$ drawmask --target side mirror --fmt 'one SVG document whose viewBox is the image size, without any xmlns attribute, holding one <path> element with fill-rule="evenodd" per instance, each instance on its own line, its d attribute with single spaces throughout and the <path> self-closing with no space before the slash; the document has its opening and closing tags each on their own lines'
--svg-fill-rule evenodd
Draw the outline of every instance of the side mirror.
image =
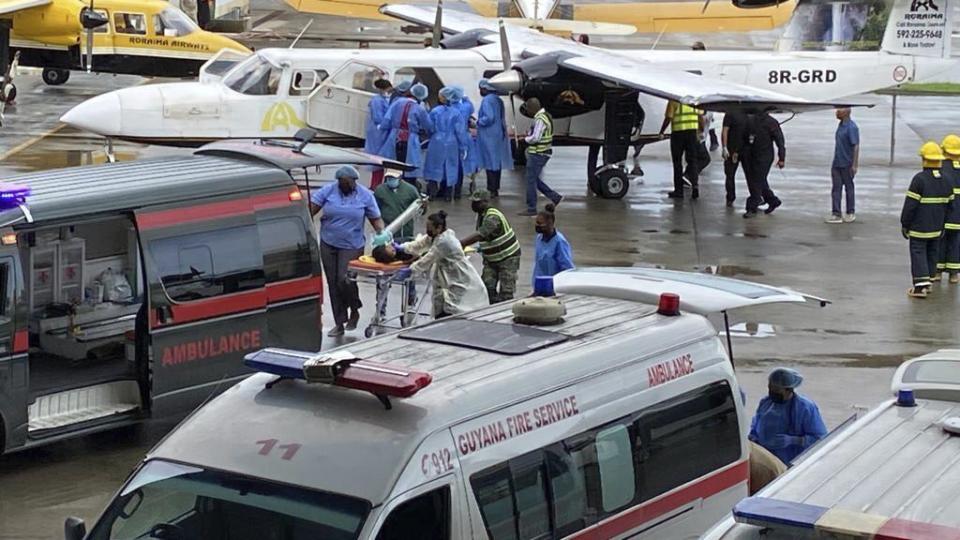
<svg viewBox="0 0 960 540">
<path fill-rule="evenodd" d="M 65 540 L 83 540 L 86 535 L 86 527 L 84 522 L 82 519 L 75 517 L 69 517 L 65 519 L 64 528 L 64 536 Z"/>
</svg>

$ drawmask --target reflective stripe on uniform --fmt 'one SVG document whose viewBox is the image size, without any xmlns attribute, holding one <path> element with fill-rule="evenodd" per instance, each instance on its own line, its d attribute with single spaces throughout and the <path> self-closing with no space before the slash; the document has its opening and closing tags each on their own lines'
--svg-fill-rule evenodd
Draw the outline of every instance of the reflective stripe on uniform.
<svg viewBox="0 0 960 540">
<path fill-rule="evenodd" d="M 909 198 L 919 201 L 921 200 L 921 195 L 917 193 L 908 190 L 906 193 L 906 197 Z"/>
<path fill-rule="evenodd" d="M 671 124 L 671 128 L 672 132 L 695 130 L 699 129 L 699 111 L 695 108 L 688 105 L 677 103 L 675 102 Z"/>
<path fill-rule="evenodd" d="M 944 267 L 948 270 L 960 270 L 960 263 L 946 263 Z"/>
<path fill-rule="evenodd" d="M 923 239 L 935 239 L 940 237 L 943 231 L 929 232 L 924 232 L 909 230 L 907 235 L 912 238 Z"/>
<path fill-rule="evenodd" d="M 950 202 L 954 198 L 950 197 L 922 197 L 918 199 L 921 204 L 946 204 Z"/>
<path fill-rule="evenodd" d="M 500 236 L 489 241 L 480 241 L 479 246 L 484 259 L 490 262 L 498 262 L 516 254 L 520 251 L 520 245 L 511 226 L 501 211 L 494 208 L 489 208 L 484 217 L 491 215 L 499 220 L 504 232 Z"/>
<path fill-rule="evenodd" d="M 552 146 L 553 130 L 553 123 L 552 118 L 546 110 L 547 109 L 542 109 L 534 115 L 534 121 L 541 120 L 544 124 L 544 128 L 539 141 L 528 146 L 528 151 L 532 153 L 544 153 L 550 150 Z"/>
<path fill-rule="evenodd" d="M 949 222 L 944 224 L 944 229 L 947 230 L 956 230 L 960 231 L 960 223 L 951 223 Z"/>
</svg>

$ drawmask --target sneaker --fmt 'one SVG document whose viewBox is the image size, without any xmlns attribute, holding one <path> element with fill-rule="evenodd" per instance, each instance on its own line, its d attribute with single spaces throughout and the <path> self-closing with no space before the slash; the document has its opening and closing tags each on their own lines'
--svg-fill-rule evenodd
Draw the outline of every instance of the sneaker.
<svg viewBox="0 0 960 540">
<path fill-rule="evenodd" d="M 697 187 L 693 187 L 691 193 L 691 200 L 695 200 L 699 198 L 699 188 Z"/>
<path fill-rule="evenodd" d="M 728 208 L 734 206 L 734 203 L 735 199 L 729 199 L 726 201 L 726 205 Z"/>
<path fill-rule="evenodd" d="M 942 280 L 942 276 L 941 272 L 937 272 L 935 275 L 930 278 L 931 283 L 932 282 L 939 282 Z"/>
<path fill-rule="evenodd" d="M 956 273 L 951 273 L 949 279 L 949 283 L 952 284 L 956 284 L 960 283 L 960 276 Z"/>
<path fill-rule="evenodd" d="M 356 329 L 360 318 L 360 314 L 358 310 L 352 310 L 348 320 L 346 324 L 346 330 L 351 330 L 351 331 Z"/>
<path fill-rule="evenodd" d="M 345 330 L 343 325 L 336 325 L 333 329 L 328 332 L 327 337 L 340 337 L 345 334 Z"/>
<path fill-rule="evenodd" d="M 558 205 L 563 201 L 564 197 L 563 195 L 558 195 L 558 197 L 552 201 L 554 207 L 560 206 Z"/>
<path fill-rule="evenodd" d="M 681 192 L 675 191 L 671 191 L 667 193 L 667 197 L 673 199 L 682 199 L 683 197 L 683 193 Z"/>
<path fill-rule="evenodd" d="M 777 199 L 770 203 L 769 203 L 767 208 L 764 210 L 765 214 L 769 214 L 773 213 L 776 209 L 782 205 L 782 201 L 778 199 Z"/>
<path fill-rule="evenodd" d="M 750 219 L 755 217 L 759 214 L 755 211 L 747 211 L 741 216 L 745 219 Z"/>
<path fill-rule="evenodd" d="M 927 298 L 928 294 L 926 287 L 915 286 L 908 289 L 907 293 L 909 297 L 916 298 Z"/>
<path fill-rule="evenodd" d="M 498 198 L 499 196 L 499 192 L 496 190 L 491 190 L 489 191 L 491 199 L 492 198 Z"/>
<path fill-rule="evenodd" d="M 640 177 L 644 176 L 644 172 L 642 168 L 638 165 L 635 165 L 630 172 L 631 177 L 632 176 L 640 176 Z"/>
<path fill-rule="evenodd" d="M 832 214 L 831 216 L 825 219 L 825 223 L 832 224 L 842 224 L 843 222 L 842 216 L 839 214 Z"/>
<path fill-rule="evenodd" d="M 521 212 L 520 212 L 516 215 L 520 216 L 529 217 L 533 217 L 537 215 L 537 211 L 535 210 L 526 210 Z"/>
<path fill-rule="evenodd" d="M 854 213 L 848 213 L 843 216 L 843 222 L 846 223 L 853 223 L 856 219 L 856 217 Z"/>
</svg>

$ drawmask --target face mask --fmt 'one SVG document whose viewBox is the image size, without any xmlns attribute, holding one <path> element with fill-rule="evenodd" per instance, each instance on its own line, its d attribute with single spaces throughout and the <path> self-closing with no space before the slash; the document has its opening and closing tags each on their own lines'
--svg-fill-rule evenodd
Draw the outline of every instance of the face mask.
<svg viewBox="0 0 960 540">
<path fill-rule="evenodd" d="M 339 184 L 339 188 L 342 194 L 344 195 L 348 195 L 352 194 L 355 190 L 355 186 L 353 185 L 349 185 Z"/>
<path fill-rule="evenodd" d="M 545 227 L 543 227 L 538 225 L 536 226 L 535 227 L 535 232 L 539 234 L 544 234 L 546 231 Z"/>
<path fill-rule="evenodd" d="M 388 178 L 385 182 L 390 189 L 395 189 L 399 187 L 400 183 L 400 179 L 398 178 Z"/>
<path fill-rule="evenodd" d="M 769 392 L 768 395 L 773 402 L 778 403 L 782 403 L 786 401 L 785 397 L 781 394 L 776 392 Z"/>
</svg>

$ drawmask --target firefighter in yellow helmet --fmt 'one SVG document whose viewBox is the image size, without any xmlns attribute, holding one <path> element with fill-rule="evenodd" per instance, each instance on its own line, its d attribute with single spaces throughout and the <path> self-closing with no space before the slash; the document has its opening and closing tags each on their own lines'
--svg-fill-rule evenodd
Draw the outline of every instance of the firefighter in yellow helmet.
<svg viewBox="0 0 960 540">
<path fill-rule="evenodd" d="M 913 285 L 908 291 L 909 296 L 915 298 L 925 298 L 929 293 L 932 275 L 936 272 L 936 267 L 939 256 L 939 245 L 942 234 L 946 212 L 953 200 L 952 186 L 944 177 L 940 170 L 945 158 L 941 146 L 934 142 L 927 142 L 921 148 L 919 153 L 922 159 L 922 170 L 914 176 L 906 195 L 901 215 L 902 234 L 909 242 L 911 269 Z"/>
<path fill-rule="evenodd" d="M 944 138 L 941 144 L 945 157 L 941 169 L 942 175 L 952 187 L 952 194 L 954 199 L 947 209 L 944 226 L 944 234 L 941 240 L 940 257 L 937 269 L 933 277 L 933 281 L 939 281 L 943 271 L 949 272 L 949 283 L 954 284 L 960 283 L 960 136 L 952 134 Z"/>
</svg>

